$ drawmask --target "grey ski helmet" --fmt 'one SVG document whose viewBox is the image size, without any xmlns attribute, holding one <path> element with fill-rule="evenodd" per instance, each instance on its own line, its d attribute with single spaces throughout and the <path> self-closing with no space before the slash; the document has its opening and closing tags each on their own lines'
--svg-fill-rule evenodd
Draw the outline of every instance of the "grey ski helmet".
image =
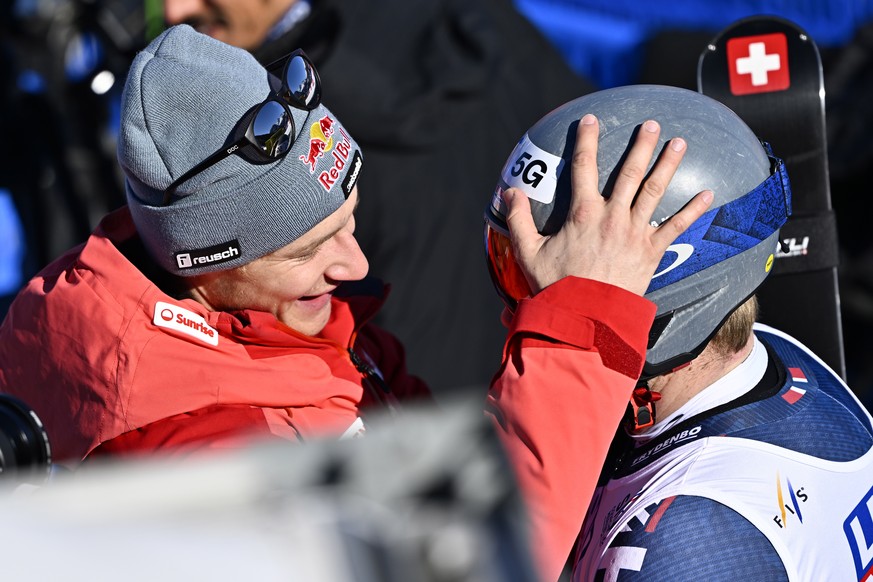
<svg viewBox="0 0 873 582">
<path fill-rule="evenodd" d="M 511 310 L 530 291 L 512 255 L 501 192 L 511 186 L 522 190 L 530 197 L 534 221 L 541 235 L 557 232 L 565 220 L 570 200 L 570 176 L 567 167 L 572 157 L 578 120 L 586 113 L 594 114 L 600 122 L 598 157 L 600 191 L 607 196 L 633 134 L 644 120 L 655 119 L 661 126 L 659 149 L 672 137 L 684 137 L 689 147 L 652 220 L 660 224 L 684 206 L 696 193 L 709 188 L 716 195 L 709 211 L 676 240 L 663 257 L 644 296 L 658 305 L 642 377 L 661 375 L 695 358 L 729 315 L 757 290 L 771 269 L 778 242 L 778 229 L 785 223 L 791 207 L 789 182 L 783 165 L 736 114 L 721 103 L 691 90 L 657 85 L 635 85 L 604 90 L 580 97 L 550 112 L 527 131 L 508 158 L 485 216 L 485 243 L 489 269 L 498 292 Z"/>
</svg>

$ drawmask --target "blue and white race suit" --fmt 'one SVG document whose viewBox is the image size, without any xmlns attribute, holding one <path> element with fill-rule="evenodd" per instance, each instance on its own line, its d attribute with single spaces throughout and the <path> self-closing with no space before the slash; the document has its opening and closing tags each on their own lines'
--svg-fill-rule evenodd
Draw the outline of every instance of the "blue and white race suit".
<svg viewBox="0 0 873 582">
<path fill-rule="evenodd" d="M 755 324 L 755 347 L 744 362 L 645 433 L 629 437 L 621 430 L 586 519 L 574 559 L 573 580 L 605 582 L 658 581 L 857 581 L 873 579 L 873 432 L 870 415 L 834 371 L 796 340 L 770 327 Z"/>
</svg>

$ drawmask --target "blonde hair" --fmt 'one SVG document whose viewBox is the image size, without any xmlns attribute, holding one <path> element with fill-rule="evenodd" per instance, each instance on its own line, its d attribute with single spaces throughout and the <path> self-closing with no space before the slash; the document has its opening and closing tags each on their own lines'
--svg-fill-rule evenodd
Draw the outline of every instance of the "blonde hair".
<svg viewBox="0 0 873 582">
<path fill-rule="evenodd" d="M 719 353 L 732 354 L 739 352 L 746 344 L 752 331 L 752 327 L 758 316 L 758 303 L 756 297 L 753 295 L 733 312 L 717 332 L 710 342 L 710 346 Z"/>
</svg>

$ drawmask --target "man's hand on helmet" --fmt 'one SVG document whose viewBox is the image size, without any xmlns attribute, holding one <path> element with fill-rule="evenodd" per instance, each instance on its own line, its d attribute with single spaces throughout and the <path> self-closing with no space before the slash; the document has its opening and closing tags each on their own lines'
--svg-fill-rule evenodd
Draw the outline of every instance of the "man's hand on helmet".
<svg viewBox="0 0 873 582">
<path fill-rule="evenodd" d="M 572 276 L 602 281 L 643 296 L 666 248 L 709 208 L 714 196 L 710 190 L 702 191 L 671 218 L 656 228 L 651 225 L 653 213 L 685 154 L 686 144 L 680 137 L 668 141 L 648 176 L 646 169 L 655 152 L 660 132 L 659 124 L 649 120 L 640 127 L 611 191 L 602 196 L 598 189 L 597 155 L 599 124 L 594 115 L 586 114 L 578 125 L 576 144 L 571 166 L 572 200 L 566 221 L 558 232 L 547 237 L 539 234 L 532 218 L 529 200 L 519 189 L 511 188 L 505 192 L 506 220 L 513 243 L 513 252 L 534 294 L 563 277 Z"/>
</svg>

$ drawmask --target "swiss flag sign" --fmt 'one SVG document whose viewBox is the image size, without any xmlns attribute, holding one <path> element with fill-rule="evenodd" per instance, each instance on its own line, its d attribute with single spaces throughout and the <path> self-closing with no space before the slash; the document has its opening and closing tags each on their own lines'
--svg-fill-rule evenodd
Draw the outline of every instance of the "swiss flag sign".
<svg viewBox="0 0 873 582">
<path fill-rule="evenodd" d="M 730 90 L 735 95 L 781 91 L 790 87 L 790 79 L 786 36 L 782 33 L 769 34 L 734 38 L 727 41 L 726 48 L 729 72 Z"/>
</svg>

